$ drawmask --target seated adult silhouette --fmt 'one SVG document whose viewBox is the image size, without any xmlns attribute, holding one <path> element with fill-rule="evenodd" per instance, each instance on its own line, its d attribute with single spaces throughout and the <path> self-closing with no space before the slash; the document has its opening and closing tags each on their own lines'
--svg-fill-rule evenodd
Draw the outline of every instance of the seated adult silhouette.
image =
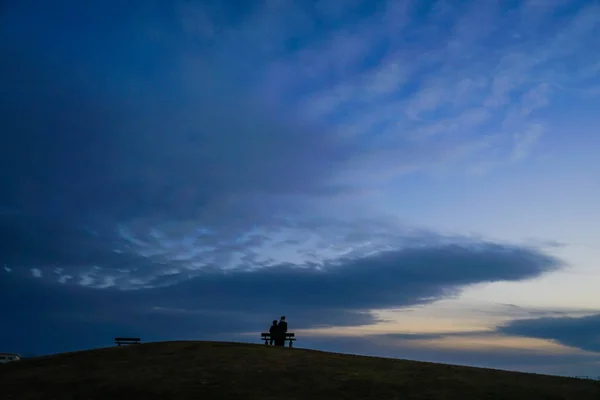
<svg viewBox="0 0 600 400">
<path fill-rule="evenodd" d="M 272 324 L 269 329 L 270 337 L 270 345 L 273 345 L 278 333 L 278 322 L 277 320 L 273 320 Z"/>
<path fill-rule="evenodd" d="M 277 333 L 275 341 L 275 345 L 278 346 L 284 346 L 285 344 L 285 340 L 288 327 L 285 316 L 282 316 L 277 326 Z"/>
</svg>

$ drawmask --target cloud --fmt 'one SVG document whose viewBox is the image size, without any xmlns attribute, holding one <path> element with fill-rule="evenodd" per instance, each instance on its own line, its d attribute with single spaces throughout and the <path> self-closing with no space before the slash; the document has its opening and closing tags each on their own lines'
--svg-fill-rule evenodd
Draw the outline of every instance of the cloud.
<svg viewBox="0 0 600 400">
<path fill-rule="evenodd" d="M 534 147 L 540 139 L 543 133 L 543 127 L 538 124 L 532 124 L 523 132 L 514 134 L 514 145 L 511 157 L 513 161 L 519 161 L 525 159 L 531 152 Z"/>
<path fill-rule="evenodd" d="M 506 334 L 537 338 L 550 340 L 564 345 L 581 349 L 593 352 L 600 352 L 600 314 L 596 314 L 580 317 L 554 317 L 521 319 L 512 321 L 505 325 L 498 327 L 498 331 Z"/>
<path fill-rule="evenodd" d="M 165 220 L 198 221 L 211 225 L 234 219 L 248 231 L 256 220 L 267 220 L 276 211 L 290 215 L 313 206 L 305 204 L 308 198 L 330 199 L 343 193 L 356 195 L 385 185 L 395 177 L 426 169 L 484 162 L 497 167 L 507 160 L 525 157 L 542 136 L 531 133 L 529 113 L 552 106 L 552 85 L 564 83 L 558 68 L 560 58 L 572 54 L 570 43 L 583 43 L 593 30 L 594 8 L 573 10 L 578 22 L 564 26 L 564 32 L 541 41 L 532 37 L 516 45 L 503 37 L 505 26 L 543 12 L 527 4 L 514 15 L 487 4 L 453 10 L 440 0 L 430 9 L 420 10 L 414 3 L 389 1 L 381 9 L 358 3 L 344 11 L 336 11 L 336 2 L 320 3 L 316 12 L 329 16 L 318 29 L 313 11 L 292 0 L 283 7 L 272 1 L 242 12 L 234 19 L 219 7 L 190 2 L 178 3 L 170 18 L 150 5 L 138 20 L 117 20 L 93 6 L 77 6 L 82 13 L 62 13 L 63 24 L 50 26 L 46 35 L 36 34 L 17 40 L 19 29 L 46 12 L 60 11 L 13 5 L 6 12 L 2 44 L 8 60 L 2 67 L 2 88 L 11 101 L 3 103 L 2 113 L 6 134 L 2 140 L 5 170 L 19 171 L 2 177 L 2 209 L 65 220 L 100 231 L 113 229 L 115 225 Z M 58 35 L 79 17 L 78 28 L 93 20 L 114 22 L 101 37 L 97 30 L 82 28 L 68 39 L 52 60 L 45 52 L 47 36 Z M 153 43 L 154 53 L 141 52 L 135 43 Z M 401 37 L 415 36 L 419 47 L 406 46 Z M 319 115 L 306 118 L 308 105 L 320 109 Z M 496 20 L 479 33 L 481 18 Z M 103 43 L 107 46 L 82 46 L 80 41 Z M 590 68 L 586 60 L 579 60 L 582 74 Z M 137 69 L 138 61 L 155 68 Z M 499 121 L 510 121 L 498 132 Z M 208 31 L 197 32 L 200 24 Z"/>
<path fill-rule="evenodd" d="M 131 218 L 137 215 L 162 213 L 182 217 L 197 216 L 201 209 L 237 202 L 240 197 L 259 193 L 267 195 L 288 195 L 330 193 L 337 189 L 328 181 L 331 171 L 344 160 L 344 146 L 334 145 L 334 138 L 276 120 L 240 101 L 196 98 L 175 109 L 161 103 L 160 97 L 151 94 L 136 111 L 113 96 L 91 98 L 84 88 L 74 88 L 76 95 L 70 98 L 60 94 L 62 88 L 71 86 L 66 77 L 54 76 L 38 83 L 42 89 L 37 98 L 17 98 L 17 92 L 23 88 L 12 88 L 13 103 L 7 105 L 5 125 L 10 134 L 4 140 L 7 149 L 6 166 L 19 174 L 4 179 L 3 200 L 8 208 L 19 204 L 20 209 L 44 209 L 57 215 L 90 212 Z M 13 71 L 3 73 L 3 80 L 34 82 L 34 76 L 25 65 L 21 65 L 13 58 Z M 27 143 L 36 143 L 36 149 L 29 164 L 25 164 L 20 156 Z M 60 133 L 46 146 L 46 128 Z M 49 107 L 42 109 L 36 104 L 41 98 L 54 99 Z M 213 95 L 228 89 L 220 88 Z M 75 145 L 78 152 L 69 151 Z"/>
<path fill-rule="evenodd" d="M 434 265 L 448 265 L 448 273 L 458 273 L 457 277 L 473 263 L 472 277 L 463 283 L 448 275 L 440 283 L 468 284 L 470 279 L 495 280 L 525 278 L 531 271 L 534 275 L 558 266 L 560 262 L 531 248 L 481 242 L 467 237 L 443 236 L 430 231 L 409 229 L 390 218 L 343 219 L 297 216 L 292 219 L 270 219 L 258 221 L 250 231 L 246 223 L 238 225 L 224 221 L 220 224 L 203 224 L 203 220 L 192 222 L 154 222 L 142 220 L 135 224 L 123 225 L 115 231 L 107 230 L 100 232 L 37 218 L 25 218 L 18 216 L 4 219 L 0 229 L 4 260 L 17 274 L 20 268 L 34 268 L 47 279 L 64 283 L 78 282 L 87 285 L 113 286 L 123 289 L 146 288 L 176 284 L 212 271 L 249 271 L 260 276 L 261 271 L 275 271 L 287 265 L 292 269 L 281 270 L 296 274 L 295 267 L 303 267 L 307 271 L 317 268 L 327 269 L 341 263 L 354 271 L 361 271 L 360 260 L 367 260 L 371 269 L 376 265 L 390 272 L 394 265 L 410 263 L 423 274 L 432 273 L 439 278 L 447 271 Z M 503 273 L 496 275 L 492 260 L 507 264 Z M 477 266 L 479 262 L 490 265 L 485 271 L 479 271 Z M 461 267 L 453 267 L 454 263 L 464 262 Z M 511 256 L 512 265 L 504 257 Z M 303 273 L 298 279 L 309 278 Z M 418 267 L 419 263 L 426 263 L 426 267 Z M 491 259 L 479 259 L 486 256 Z"/>
<path fill-rule="evenodd" d="M 101 99 L 88 84 L 86 94 L 68 73 L 49 72 L 42 55 L 14 50 L 25 46 L 13 43 L 11 63 L 3 67 L 10 82 L 31 82 L 36 76 L 45 92 L 38 99 L 53 99 L 53 112 L 27 117 L 7 111 L 14 124 L 25 131 L 23 142 L 41 140 L 40 127 L 48 126 L 60 132 L 69 124 L 80 132 L 96 132 L 78 158 L 87 160 L 89 182 L 77 197 L 71 196 L 72 204 L 107 203 L 107 197 L 124 199 L 119 210 L 124 214 L 139 207 L 142 199 L 161 197 L 172 212 L 189 213 L 194 205 L 207 204 L 245 192 L 298 193 L 330 187 L 333 170 L 361 170 L 365 165 L 350 162 L 356 154 L 332 138 L 331 130 L 359 130 L 360 141 L 351 145 L 372 149 L 390 148 L 385 157 L 403 165 L 395 171 L 413 171 L 427 168 L 443 157 L 449 164 L 478 157 L 510 160 L 512 152 L 493 153 L 489 147 L 466 153 L 458 151 L 487 135 L 509 113 L 512 103 L 521 103 L 520 117 L 502 131 L 493 147 L 496 151 L 511 144 L 513 132 L 526 130 L 532 110 L 553 106 L 551 85 L 565 83 L 560 60 L 591 38 L 597 7 L 573 8 L 573 21 L 545 39 L 535 36 L 546 33 L 544 24 L 536 25 L 535 34 L 517 43 L 505 38 L 507 29 L 516 31 L 534 17 L 544 20 L 560 3 L 541 6 L 526 1 L 512 13 L 488 3 L 452 9 L 442 0 L 422 10 L 410 2 L 387 1 L 378 11 L 357 3 L 344 12 L 335 12 L 338 2 L 319 2 L 317 13 L 329 15 L 320 31 L 315 25 L 313 11 L 292 0 L 283 7 L 272 1 L 245 11 L 233 20 L 220 7 L 191 2 L 178 3 L 172 19 L 158 19 L 151 6 L 140 26 L 156 24 L 161 33 L 157 53 L 172 63 L 156 62 L 159 73 L 133 71 L 130 58 L 112 60 L 124 73 L 113 76 Z M 313 125 L 283 118 L 278 119 L 254 105 L 268 98 L 288 111 L 298 111 L 298 103 L 327 110 Z M 442 118 L 449 121 L 437 131 L 453 134 L 437 149 L 433 137 L 417 146 L 410 139 Z M 64 150 L 75 139 L 67 134 L 51 148 L 59 149 L 66 180 L 79 168 L 68 168 L 79 160 Z M 122 34 L 118 50 L 134 52 L 133 40 L 159 40 L 152 36 L 131 36 L 128 26 L 115 25 L 111 34 Z M 80 54 L 79 81 L 103 81 L 90 64 L 90 51 Z M 40 195 L 58 204 L 67 196 L 49 192 L 47 187 L 58 184 L 52 178 Z M 43 110 L 28 98 L 13 102 L 13 109 Z M 458 116 L 474 108 L 481 109 L 477 124 Z M 105 188 L 106 197 L 84 198 L 91 188 Z M 89 40 L 113 40 L 112 35 L 101 39 L 84 30 L 78 34 Z M 399 38 L 414 35 L 419 46 L 408 46 Z M 591 63 L 582 58 L 575 69 L 589 70 Z M 60 95 L 62 87 L 71 87 L 77 96 Z M 166 98 L 179 98 L 177 106 L 167 106 Z M 226 150 L 230 156 L 209 158 L 207 154 L 222 154 Z M 372 171 L 387 164 L 383 162 L 369 165 Z M 13 17 L 25 12 L 14 5 Z M 40 170 L 40 165 L 31 167 L 30 177 Z M 162 150 L 171 152 L 171 157 L 158 157 Z M 110 154 L 111 166 L 100 155 Z M 240 95 L 252 101 L 232 101 Z M 29 185 L 38 185 L 36 178 L 28 178 Z M 122 187 L 138 192 L 133 197 Z M 63 52 L 61 65 L 69 65 Z M 139 206 L 125 205 L 125 198 Z M 581 86 L 581 82 L 569 82 L 569 86 Z M 10 166 L 16 167 L 17 161 L 8 159 Z M 454 158 L 445 154 L 461 154 Z"/>
<path fill-rule="evenodd" d="M 400 174 L 438 167 L 427 156 L 433 153 L 435 159 L 444 159 L 446 165 L 458 164 L 461 168 L 480 163 L 480 158 L 497 168 L 513 160 L 513 132 L 527 131 L 532 123 L 543 123 L 542 112 L 555 106 L 555 86 L 567 81 L 581 89 L 589 87 L 583 78 L 584 71 L 592 70 L 597 60 L 578 52 L 583 43 L 591 43 L 594 22 L 599 14 L 597 6 L 564 8 L 558 1 L 540 6 L 525 1 L 514 10 L 503 9 L 494 3 L 484 3 L 458 8 L 439 0 L 429 9 L 418 9 L 411 6 L 403 7 L 404 18 L 398 27 L 404 37 L 417 38 L 418 46 L 409 46 L 397 39 L 391 39 L 386 51 L 366 52 L 358 70 L 356 57 L 346 57 L 331 50 L 305 45 L 324 60 L 335 57 L 335 64 L 344 61 L 348 67 L 344 74 L 338 74 L 331 69 L 311 71 L 310 80 L 316 80 L 327 75 L 326 84 L 312 90 L 308 88 L 297 95 L 301 106 L 307 108 L 309 115 L 336 125 L 351 136 L 360 136 L 372 146 L 385 144 L 389 150 L 383 160 L 394 157 L 403 166 L 396 169 Z M 298 60 L 291 56 L 288 64 L 284 57 L 277 65 L 279 72 L 284 64 L 287 72 L 277 75 L 280 96 L 288 99 L 295 95 L 287 83 L 298 82 Z M 370 34 L 363 36 L 372 42 L 371 49 L 377 49 L 382 37 L 378 35 L 386 25 L 382 16 L 375 13 L 361 22 L 370 26 Z M 374 91 L 365 82 L 376 81 L 382 70 L 392 71 L 385 91 Z M 496 136 L 493 146 L 466 153 L 458 149 L 472 146 L 489 133 Z M 558 11 L 570 13 L 572 21 L 551 31 L 553 12 Z M 479 108 L 481 114 L 476 124 L 459 116 L 473 108 Z M 563 62 L 567 58 L 572 60 L 577 73 L 564 74 Z M 528 35 L 518 34 L 519 39 L 516 43 L 505 34 L 511 31 L 517 32 L 528 29 Z M 437 152 L 434 141 L 440 141 L 440 134 L 447 137 L 441 152 Z M 429 138 L 421 132 L 436 132 Z M 417 147 L 411 138 L 420 137 Z M 459 157 L 444 157 L 448 154 L 459 154 Z"/>
<path fill-rule="evenodd" d="M 528 279 L 553 270 L 561 265 L 560 261 L 531 249 L 495 244 L 455 240 L 456 244 L 421 239 L 403 249 L 383 251 L 365 255 L 350 255 L 322 263 L 296 266 L 284 264 L 252 270 L 233 270 L 205 269 L 195 276 L 155 277 L 150 286 L 138 285 L 136 289 L 108 285 L 107 279 L 118 273 L 111 271 L 97 271 L 96 281 L 87 269 L 77 278 L 60 284 L 65 272 L 58 269 L 56 277 L 48 277 L 48 273 L 34 280 L 16 272 L 2 274 L 0 282 L 7 290 L 2 291 L 3 314 L 13 324 L 26 326 L 36 320 L 36 326 L 56 325 L 65 338 L 74 337 L 90 329 L 98 332 L 78 344 L 89 344 L 103 336 L 105 341 L 116 330 L 123 332 L 143 332 L 147 339 L 220 337 L 264 329 L 264 324 L 279 314 L 286 313 L 295 329 L 316 327 L 370 325 L 380 320 L 370 310 L 430 303 L 437 299 L 455 294 L 467 285 L 488 281 Z M 3 341 L 18 346 L 39 339 L 33 330 L 26 339 L 9 332 L 3 332 Z M 52 337 L 42 342 L 51 347 Z"/>
<path fill-rule="evenodd" d="M 529 91 L 522 96 L 522 106 L 521 115 L 527 116 L 531 114 L 535 109 L 542 108 L 550 104 L 548 99 L 550 87 L 547 83 L 542 83 Z"/>
<path fill-rule="evenodd" d="M 4 26 L 2 48 L 9 55 L 0 68 L 0 85 L 9 101 L 2 103 L 2 160 L 0 230 L 2 261 L 14 270 L 18 266 L 39 269 L 64 268 L 55 278 L 64 283 L 77 281 L 85 285 L 116 285 L 124 278 L 141 286 L 159 272 L 168 275 L 174 270 L 180 278 L 189 267 L 237 265 L 236 257 L 252 257 L 250 247 L 268 239 L 261 230 L 272 233 L 290 226 L 284 219 L 309 211 L 315 203 L 345 193 L 357 194 L 358 189 L 349 182 L 343 187 L 334 176 L 360 148 L 341 141 L 334 134 L 298 119 L 284 110 L 266 109 L 245 86 L 230 82 L 231 76 L 212 65 L 189 59 L 185 44 L 155 48 L 168 63 L 154 59 L 156 70 L 136 70 L 135 40 L 151 40 L 130 31 L 131 21 L 120 21 L 103 38 L 95 31 L 83 29 L 65 42 L 66 52 L 57 51 L 52 59 L 45 53 L 42 36 L 34 35 L 21 42 L 9 34 L 19 30 L 19 23 L 37 18 L 36 7 L 25 10 L 15 5 L 10 8 L 14 18 Z M 122 59 L 111 57 L 106 68 L 96 66 L 98 54 L 88 47 L 76 53 L 74 37 L 106 44 L 115 51 L 133 55 Z M 178 25 L 158 25 L 166 36 L 177 33 Z M 60 28 L 53 25 L 49 35 L 60 33 Z M 98 21 L 109 17 L 98 10 Z M 80 18 L 67 12 L 61 18 Z M 111 34 L 123 35 L 117 41 Z"/>
<path fill-rule="evenodd" d="M 44 52 L 40 37 L 34 35 L 27 44 L 12 40 L 3 41 L 3 51 L 10 55 L 0 71 L 3 91 L 11 101 L 3 103 L 3 170 L 14 172 L 2 176 L 2 208 L 30 215 L 67 220 L 99 230 L 126 220 L 144 219 L 218 219 L 220 215 L 235 214 L 237 218 L 267 219 L 278 206 L 289 209 L 296 199 L 314 196 L 332 196 L 345 190 L 333 177 L 358 150 L 316 125 L 299 120 L 285 110 L 267 109 L 246 86 L 230 83 L 231 77 L 216 66 L 190 59 L 184 44 L 167 50 L 159 46 L 156 51 L 172 63 L 159 62 L 158 71 L 135 71 L 134 58 L 112 59 L 110 68 L 99 72 L 93 60 L 96 55 L 87 50 L 80 53 L 77 70 L 70 66 L 74 52 L 59 53 L 53 62 Z M 124 35 L 113 51 L 135 52 L 134 38 L 126 25 L 116 24 L 114 30 Z M 111 36 L 99 38 L 92 30 L 84 29 L 76 36 L 111 44 Z M 36 17 L 34 10 L 15 13 L 15 21 L 30 20 Z M 169 27 L 163 34 L 176 34 L 176 27 Z M 111 81 L 102 88 L 96 82 Z M 65 46 L 76 46 L 75 42 L 66 41 Z"/>
<path fill-rule="evenodd" d="M 257 298 L 266 294 L 283 307 L 304 307 L 368 309 L 415 304 L 445 295 L 460 286 L 482 281 L 526 279 L 557 267 L 561 264 L 555 259 L 529 250 L 491 244 L 467 244 L 409 248 L 399 250 L 383 251 L 369 256 L 341 258 L 313 268 L 289 266 L 269 267 L 254 271 L 222 273 L 216 275 L 206 274 L 202 278 L 190 283 L 190 289 L 199 292 L 208 297 L 212 293 L 229 293 L 228 298 L 221 301 L 222 306 L 236 307 L 244 298 Z M 176 290 L 181 291 L 188 284 L 183 284 Z M 204 301 L 198 298 L 197 305 L 202 305 Z"/>
</svg>

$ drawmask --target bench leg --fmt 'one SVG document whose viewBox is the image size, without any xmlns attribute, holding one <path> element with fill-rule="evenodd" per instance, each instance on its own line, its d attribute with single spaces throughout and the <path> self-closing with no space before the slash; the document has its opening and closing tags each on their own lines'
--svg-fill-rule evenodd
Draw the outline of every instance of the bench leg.
<svg viewBox="0 0 600 400">
<path fill-rule="evenodd" d="M 289 342 L 289 348 L 292 348 L 293 345 L 293 341 L 291 339 Z"/>
<path fill-rule="evenodd" d="M 265 345 L 268 345 L 269 344 L 267 339 L 266 341 L 265 339 Z"/>
</svg>

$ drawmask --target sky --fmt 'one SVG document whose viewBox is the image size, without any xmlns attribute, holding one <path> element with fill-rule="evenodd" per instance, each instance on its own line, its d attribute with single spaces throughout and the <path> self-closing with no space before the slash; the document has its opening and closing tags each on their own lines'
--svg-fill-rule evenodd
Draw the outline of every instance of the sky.
<svg viewBox="0 0 600 400">
<path fill-rule="evenodd" d="M 579 0 L 467 1 L 435 0 L 373 0 L 157 1 L 99 2 L 22 0 L 3 2 L 0 11 L 0 91 L 0 306 L 2 351 L 39 355 L 112 345 L 114 336 L 139 336 L 143 340 L 226 340 L 256 343 L 273 320 L 285 314 L 299 347 L 550 374 L 600 376 L 600 209 L 600 116 L 600 2 Z"/>
</svg>

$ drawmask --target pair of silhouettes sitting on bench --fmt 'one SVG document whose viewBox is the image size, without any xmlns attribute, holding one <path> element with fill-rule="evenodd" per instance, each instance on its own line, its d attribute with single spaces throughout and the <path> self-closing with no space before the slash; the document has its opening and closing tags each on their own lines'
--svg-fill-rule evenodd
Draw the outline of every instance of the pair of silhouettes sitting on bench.
<svg viewBox="0 0 600 400">
<path fill-rule="evenodd" d="M 275 319 L 269 330 L 270 336 L 270 344 L 278 346 L 285 346 L 286 335 L 288 327 L 284 316 L 282 316 L 279 322 Z"/>
</svg>

